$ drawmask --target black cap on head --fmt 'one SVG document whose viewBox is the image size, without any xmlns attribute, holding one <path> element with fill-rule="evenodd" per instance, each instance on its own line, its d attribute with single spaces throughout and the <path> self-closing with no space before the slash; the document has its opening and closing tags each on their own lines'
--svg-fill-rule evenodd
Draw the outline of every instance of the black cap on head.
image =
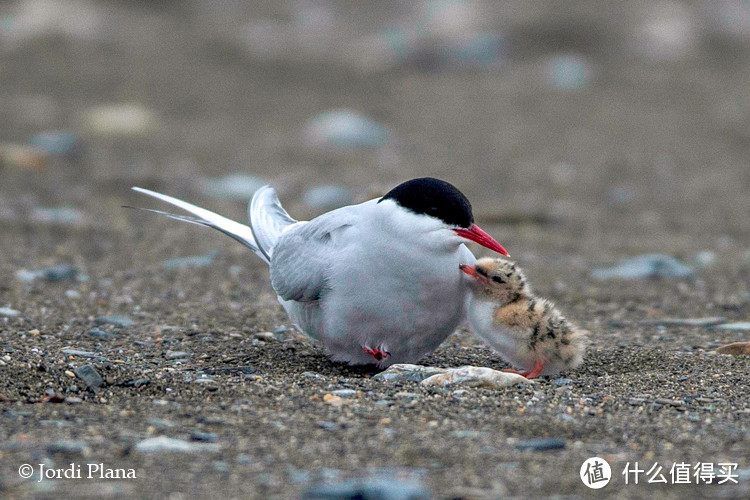
<svg viewBox="0 0 750 500">
<path fill-rule="evenodd" d="M 398 185 L 386 194 L 380 201 L 391 199 L 403 207 L 415 213 L 428 215 L 439 219 L 450 225 L 465 228 L 469 228 L 474 222 L 471 204 L 468 200 L 456 187 L 449 183 L 435 178 L 425 177 L 410 180 Z"/>
</svg>

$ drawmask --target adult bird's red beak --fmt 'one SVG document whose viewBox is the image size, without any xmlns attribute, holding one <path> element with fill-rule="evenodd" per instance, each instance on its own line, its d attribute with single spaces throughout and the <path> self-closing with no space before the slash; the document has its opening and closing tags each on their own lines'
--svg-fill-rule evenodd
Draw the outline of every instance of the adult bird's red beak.
<svg viewBox="0 0 750 500">
<path fill-rule="evenodd" d="M 454 229 L 455 232 L 460 236 L 464 238 L 477 243 L 506 257 L 510 257 L 507 251 L 494 239 L 487 233 L 474 223 L 468 229 L 464 228 Z"/>
</svg>

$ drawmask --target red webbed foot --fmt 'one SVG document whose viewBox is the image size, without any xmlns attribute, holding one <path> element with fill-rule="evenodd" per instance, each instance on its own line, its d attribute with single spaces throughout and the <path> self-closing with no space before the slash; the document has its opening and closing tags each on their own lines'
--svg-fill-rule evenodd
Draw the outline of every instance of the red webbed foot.
<svg viewBox="0 0 750 500">
<path fill-rule="evenodd" d="M 528 371 L 520 371 L 508 368 L 501 370 L 504 372 L 517 374 L 529 379 L 537 378 L 544 369 L 544 364 L 541 360 L 537 360 L 534 365 L 532 369 Z"/>
<path fill-rule="evenodd" d="M 363 351 L 374 358 L 378 361 L 381 361 L 391 355 L 390 353 L 379 348 L 375 348 L 363 347 Z"/>
</svg>

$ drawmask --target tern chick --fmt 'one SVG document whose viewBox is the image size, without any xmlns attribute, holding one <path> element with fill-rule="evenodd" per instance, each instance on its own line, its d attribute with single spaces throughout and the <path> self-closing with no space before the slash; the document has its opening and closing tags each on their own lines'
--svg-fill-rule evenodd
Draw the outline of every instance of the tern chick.
<svg viewBox="0 0 750 500">
<path fill-rule="evenodd" d="M 473 332 L 479 336 L 513 366 L 520 367 L 521 371 L 509 369 L 503 371 L 517 373 L 528 378 L 534 378 L 540 375 L 553 375 L 581 364 L 589 333 L 571 324 L 550 301 L 537 297 L 533 294 L 521 269 L 513 262 L 501 259 L 481 258 L 473 265 L 460 265 L 461 270 L 474 279 L 468 306 L 468 319 Z"/>
</svg>

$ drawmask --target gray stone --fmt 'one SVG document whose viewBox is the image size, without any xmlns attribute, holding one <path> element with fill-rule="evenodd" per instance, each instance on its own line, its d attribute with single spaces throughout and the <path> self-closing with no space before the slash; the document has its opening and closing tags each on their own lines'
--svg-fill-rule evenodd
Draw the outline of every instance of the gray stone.
<svg viewBox="0 0 750 500">
<path fill-rule="evenodd" d="M 106 324 L 112 325 L 119 328 L 126 328 L 130 327 L 135 323 L 132 319 L 126 316 L 120 315 L 112 315 L 110 316 L 100 316 L 95 318 L 94 321 L 95 324 L 100 326 Z"/>
<path fill-rule="evenodd" d="M 415 480 L 401 480 L 393 477 L 383 476 L 377 476 L 368 478 L 347 480 L 339 483 L 319 483 L 311 487 L 302 495 L 305 500 L 344 500 L 348 499 L 371 500 L 419 500 L 431 498 L 431 493 L 421 481 Z"/>
<path fill-rule="evenodd" d="M 104 380 L 98 372 L 90 365 L 84 365 L 74 369 L 75 375 L 83 381 L 88 388 L 98 388 L 104 385 Z"/>
<path fill-rule="evenodd" d="M 219 452 L 219 448 L 217 444 L 211 443 L 189 442 L 164 436 L 148 438 L 136 444 L 135 451 L 142 453 L 160 453 L 165 452 L 188 453 L 193 453 L 208 452 L 215 453 Z"/>
<path fill-rule="evenodd" d="M 342 186 L 332 185 L 321 185 L 310 188 L 303 194 L 303 201 L 310 207 L 319 210 L 324 210 L 328 211 L 337 208 L 348 205 L 352 202 L 352 196 L 350 191 Z"/>
<path fill-rule="evenodd" d="M 202 194 L 209 197 L 219 199 L 243 201 L 249 201 L 257 190 L 267 184 L 265 180 L 259 177 L 240 173 L 236 173 L 221 177 L 204 179 L 202 189 Z"/>
<path fill-rule="evenodd" d="M 350 398 L 356 396 L 357 392 L 356 390 L 350 389 L 341 389 L 337 390 L 331 391 L 331 394 L 344 398 Z"/>
<path fill-rule="evenodd" d="M 207 254 L 195 256 L 173 258 L 164 261 L 162 265 L 165 270 L 174 270 L 188 268 L 200 268 L 212 266 L 216 256 L 218 255 L 219 251 L 213 251 Z"/>
<path fill-rule="evenodd" d="M 183 351 L 172 351 L 168 350 L 165 354 L 165 358 L 168 359 L 179 359 L 188 358 L 192 357 L 193 354 L 189 352 Z"/>
<path fill-rule="evenodd" d="M 47 451 L 51 453 L 60 453 L 73 455 L 86 456 L 90 455 L 90 449 L 86 441 L 80 440 L 58 440 L 46 446 Z"/>
<path fill-rule="evenodd" d="M 724 330 L 739 330 L 743 331 L 746 330 L 750 330 L 750 322 L 738 322 L 734 323 L 728 323 L 716 325 L 714 328 Z"/>
<path fill-rule="evenodd" d="M 686 278 L 695 276 L 692 268 L 680 261 L 670 256 L 662 254 L 647 254 L 621 260 L 617 265 L 609 268 L 601 268 L 592 270 L 591 274 L 594 278 L 602 280 L 615 279 L 642 279 L 652 277 L 679 278 Z"/>
<path fill-rule="evenodd" d="M 561 438 L 534 438 L 530 439 L 522 440 L 515 445 L 518 450 L 528 450 L 541 451 L 559 449 L 565 448 L 565 440 Z"/>
<path fill-rule="evenodd" d="M 22 316 L 22 312 L 7 307 L 4 307 L 0 308 L 0 316 L 9 317 L 18 317 Z"/>
<path fill-rule="evenodd" d="M 373 380 L 397 382 L 409 381 L 416 382 L 420 382 L 434 375 L 447 372 L 448 368 L 441 368 L 410 364 L 395 364 L 390 366 L 384 371 L 373 376 Z"/>
<path fill-rule="evenodd" d="M 388 131 L 384 126 L 368 117 L 349 109 L 335 109 L 320 114 L 310 120 L 303 131 L 304 138 L 308 145 L 319 148 L 349 149 L 362 148 L 375 148 L 383 146 L 387 142 Z"/>
</svg>

